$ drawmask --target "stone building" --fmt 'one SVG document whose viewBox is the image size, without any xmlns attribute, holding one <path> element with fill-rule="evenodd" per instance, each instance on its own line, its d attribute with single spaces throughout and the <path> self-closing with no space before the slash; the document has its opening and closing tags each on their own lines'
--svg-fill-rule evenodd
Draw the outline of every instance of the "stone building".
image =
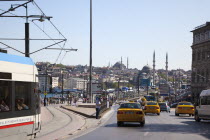
<svg viewBox="0 0 210 140">
<path fill-rule="evenodd" d="M 192 78 L 191 82 L 192 94 L 192 98 L 193 102 L 197 103 L 199 98 L 199 96 L 202 90 L 209 88 L 210 82 L 209 83 L 210 64 L 210 22 L 206 22 L 206 23 L 202 25 L 197 27 L 192 31 L 191 31 L 193 34 L 193 42 L 191 47 L 192 49 Z"/>
</svg>

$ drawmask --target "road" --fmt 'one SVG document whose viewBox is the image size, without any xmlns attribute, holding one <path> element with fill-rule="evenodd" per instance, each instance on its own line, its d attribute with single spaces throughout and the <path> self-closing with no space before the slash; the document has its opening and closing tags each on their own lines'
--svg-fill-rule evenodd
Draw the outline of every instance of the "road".
<svg viewBox="0 0 210 140">
<path fill-rule="evenodd" d="M 102 125 L 93 131 L 89 133 L 76 138 L 76 140 L 92 140 L 96 139 L 105 140 L 209 140 L 210 138 L 210 121 L 201 122 L 199 123 L 194 121 L 194 118 L 187 115 L 180 116 L 178 117 L 174 115 L 174 110 L 171 111 L 171 113 L 161 112 L 160 116 L 155 115 L 151 114 L 146 115 L 146 123 L 144 127 L 139 127 L 139 125 L 134 123 L 132 124 L 126 124 L 122 127 L 117 127 L 116 120 L 116 114 L 117 106 L 114 107 L 115 111 L 115 112 L 106 123 Z"/>
</svg>

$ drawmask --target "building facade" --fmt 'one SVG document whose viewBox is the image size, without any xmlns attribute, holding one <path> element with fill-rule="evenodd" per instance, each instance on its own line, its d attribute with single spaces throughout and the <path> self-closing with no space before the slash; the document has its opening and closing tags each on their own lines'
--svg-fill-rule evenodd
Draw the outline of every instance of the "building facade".
<svg viewBox="0 0 210 140">
<path fill-rule="evenodd" d="M 209 88 L 210 82 L 209 78 L 210 68 L 210 22 L 206 22 L 206 24 L 204 24 L 195 28 L 192 32 L 193 34 L 193 43 L 191 47 L 192 49 L 192 72 L 191 81 L 192 99 L 194 103 L 198 103 L 199 96 L 202 90 Z"/>
<path fill-rule="evenodd" d="M 52 77 L 52 88 L 58 87 L 59 85 L 59 77 Z"/>
<path fill-rule="evenodd" d="M 86 90 L 87 86 L 87 80 L 86 80 L 79 78 L 68 78 L 70 79 L 66 79 L 64 82 L 64 88 L 67 89 L 75 89 Z"/>
<path fill-rule="evenodd" d="M 45 77 L 47 76 L 44 74 L 40 74 L 38 75 L 39 85 L 39 89 L 42 93 L 43 92 L 45 91 L 45 87 L 46 87 L 46 91 L 50 92 L 49 91 L 51 87 L 51 77 L 49 76 Z"/>
</svg>

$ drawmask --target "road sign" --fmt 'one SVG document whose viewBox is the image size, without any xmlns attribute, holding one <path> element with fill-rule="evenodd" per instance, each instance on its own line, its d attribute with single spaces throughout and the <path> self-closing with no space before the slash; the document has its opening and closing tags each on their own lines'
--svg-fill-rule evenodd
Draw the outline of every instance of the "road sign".
<svg viewBox="0 0 210 140">
<path fill-rule="evenodd" d="M 102 84 L 100 83 L 92 83 L 92 93 L 95 94 L 101 94 L 102 92 Z M 87 88 L 88 86 L 88 92 L 89 90 L 89 82 L 88 84 Z"/>
</svg>

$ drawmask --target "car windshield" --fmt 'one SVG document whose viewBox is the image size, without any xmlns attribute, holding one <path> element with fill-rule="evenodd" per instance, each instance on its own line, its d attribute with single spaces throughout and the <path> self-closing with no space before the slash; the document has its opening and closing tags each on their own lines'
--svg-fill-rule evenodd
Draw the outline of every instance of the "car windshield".
<svg viewBox="0 0 210 140">
<path fill-rule="evenodd" d="M 157 103 L 155 102 L 148 102 L 147 105 L 157 105 Z"/>
<path fill-rule="evenodd" d="M 141 108 L 140 104 L 134 103 L 123 103 L 125 104 L 121 104 L 120 107 L 121 108 L 133 108 L 140 109 Z"/>
<path fill-rule="evenodd" d="M 187 102 L 185 103 L 179 103 L 179 105 L 192 105 L 192 103 Z"/>
</svg>

